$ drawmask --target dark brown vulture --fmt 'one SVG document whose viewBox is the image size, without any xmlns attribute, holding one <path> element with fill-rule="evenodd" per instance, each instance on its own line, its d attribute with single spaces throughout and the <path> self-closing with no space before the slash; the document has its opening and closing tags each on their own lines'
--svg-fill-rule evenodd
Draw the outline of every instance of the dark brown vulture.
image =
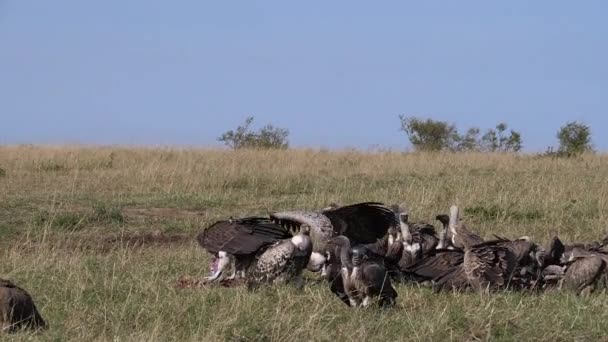
<svg viewBox="0 0 608 342">
<path fill-rule="evenodd" d="M 458 288 L 462 288 L 468 284 L 466 280 L 459 282 L 453 271 L 461 268 L 464 258 L 464 251 L 454 248 L 449 237 L 449 215 L 436 215 L 436 219 L 441 222 L 442 228 L 439 234 L 439 240 L 435 250 L 428 251 L 427 256 L 403 270 L 406 278 L 419 282 L 425 283 L 428 281 L 433 281 L 434 289 L 439 290 Z"/>
<path fill-rule="evenodd" d="M 366 307 L 377 301 L 380 307 L 385 307 L 394 305 L 398 294 L 392 286 L 388 273 L 382 264 L 373 260 L 368 254 L 369 250 L 362 246 L 357 246 L 351 249 L 351 244 L 348 238 L 344 236 L 337 236 L 330 242 L 338 247 L 334 254 L 338 249 L 340 255 L 342 286 L 351 306 L 355 307 L 360 306 Z"/>
<path fill-rule="evenodd" d="M 330 286 L 330 291 L 334 294 L 344 303 L 349 306 L 351 306 L 348 294 L 346 292 L 344 283 L 342 277 L 342 264 L 341 257 L 342 245 L 350 244 L 349 240 L 345 242 L 339 238 L 335 238 L 326 243 L 325 259 L 325 263 L 322 274 Z M 348 263 L 350 258 L 349 254 L 346 252 L 345 262 Z"/>
<path fill-rule="evenodd" d="M 459 216 L 458 207 L 452 206 L 450 209 L 450 216 L 449 225 L 452 236 L 452 240 L 456 247 L 460 244 L 464 249 L 463 263 L 459 266 L 456 266 L 450 269 L 436 279 L 436 289 L 448 289 L 454 287 L 465 287 L 470 286 L 474 289 L 481 291 L 492 289 L 504 288 L 509 285 L 517 263 L 517 258 L 513 252 L 508 248 L 501 245 L 501 241 L 480 242 L 481 238 L 476 235 L 471 233 L 459 220 Z"/>
<path fill-rule="evenodd" d="M 324 255 L 325 246 L 329 240 L 335 236 L 343 235 L 350 239 L 354 244 L 371 244 L 384 237 L 390 227 L 398 226 L 398 222 L 393 212 L 381 203 L 375 202 L 367 202 L 339 207 L 331 206 L 319 212 L 288 211 L 270 213 L 270 217 L 273 221 L 282 225 L 293 225 L 298 226 L 306 223 L 310 228 L 310 234 L 313 244 L 313 252 L 310 263 L 308 266 L 311 271 L 319 270 L 324 261 Z"/>
<path fill-rule="evenodd" d="M 257 254 L 278 241 L 292 237 L 292 233 L 286 228 L 273 222 L 269 218 L 250 217 L 239 219 L 232 219 L 224 221 L 218 221 L 206 229 L 197 236 L 197 240 L 201 247 L 214 255 L 212 262 L 212 275 L 204 279 L 211 281 L 221 279 L 227 267 L 233 264 L 233 272 L 229 279 L 237 277 L 244 278 L 247 270 L 255 259 Z"/>
<path fill-rule="evenodd" d="M 13 282 L 4 279 L 0 279 L 0 332 L 13 332 L 19 329 L 45 329 L 47 325 L 41 316 L 36 307 L 31 296 L 23 289 L 17 286 Z"/>
<path fill-rule="evenodd" d="M 309 236 L 309 226 L 302 225 L 299 233 L 291 238 L 281 240 L 270 246 L 260 254 L 256 258 L 247 277 L 247 284 L 250 289 L 261 284 L 285 284 L 294 282 L 297 288 L 301 288 L 303 284 L 302 272 L 308 263 L 312 252 L 312 242 Z"/>
</svg>

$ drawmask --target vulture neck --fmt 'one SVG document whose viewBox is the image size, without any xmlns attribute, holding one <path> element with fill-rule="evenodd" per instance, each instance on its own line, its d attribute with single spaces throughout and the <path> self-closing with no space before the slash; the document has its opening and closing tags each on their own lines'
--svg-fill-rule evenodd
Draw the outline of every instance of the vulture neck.
<svg viewBox="0 0 608 342">
<path fill-rule="evenodd" d="M 343 268 L 352 269 L 353 266 L 352 263 L 350 255 L 350 241 L 345 241 L 340 248 L 340 260 Z"/>
<path fill-rule="evenodd" d="M 449 230 L 452 236 L 452 244 L 457 247 L 458 247 L 455 240 L 457 235 L 458 235 L 457 230 L 457 226 L 459 223 L 459 210 L 457 206 L 453 205 L 450 209 L 449 222 L 448 224 Z"/>
<path fill-rule="evenodd" d="M 439 235 L 439 241 L 437 246 L 436 249 L 443 249 L 447 248 L 448 244 L 447 238 L 448 234 L 448 229 L 449 229 L 447 224 L 443 224 L 442 230 L 441 231 Z"/>
<path fill-rule="evenodd" d="M 403 242 L 408 244 L 408 245 L 412 243 L 412 237 L 409 224 L 408 225 L 407 215 L 404 219 L 404 215 L 400 215 L 400 226 L 402 238 Z"/>
</svg>

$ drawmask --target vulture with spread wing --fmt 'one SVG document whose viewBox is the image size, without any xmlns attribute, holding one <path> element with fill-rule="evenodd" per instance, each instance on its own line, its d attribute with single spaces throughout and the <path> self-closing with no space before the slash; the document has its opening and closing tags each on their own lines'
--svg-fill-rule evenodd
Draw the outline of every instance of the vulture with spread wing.
<svg viewBox="0 0 608 342">
<path fill-rule="evenodd" d="M 46 323 L 41 316 L 36 307 L 31 296 L 23 289 L 8 280 L 0 279 L 0 332 L 12 332 L 21 328 L 32 329 L 42 329 L 46 328 Z"/>
<path fill-rule="evenodd" d="M 294 225 L 298 226 L 304 224 L 310 226 L 310 235 L 313 245 L 313 253 L 308 268 L 312 271 L 317 271 L 325 261 L 324 253 L 326 245 L 330 239 L 338 235 L 342 235 L 348 238 L 355 244 L 371 244 L 384 237 L 390 227 L 398 226 L 398 221 L 391 209 L 378 202 L 366 202 L 341 207 L 331 206 L 319 212 L 287 211 L 283 212 L 275 212 L 270 214 L 270 219 L 281 225 Z"/>
<path fill-rule="evenodd" d="M 244 278 L 246 272 L 255 260 L 258 253 L 262 252 L 271 245 L 281 240 L 291 238 L 292 234 L 290 230 L 266 218 L 256 217 L 247 217 L 249 218 L 233 219 L 216 222 L 198 235 L 197 240 L 201 247 L 214 255 L 212 262 L 212 275 L 205 279 L 209 281 L 219 280 L 227 268 L 233 266 L 233 272 L 229 279 L 239 277 Z"/>
</svg>

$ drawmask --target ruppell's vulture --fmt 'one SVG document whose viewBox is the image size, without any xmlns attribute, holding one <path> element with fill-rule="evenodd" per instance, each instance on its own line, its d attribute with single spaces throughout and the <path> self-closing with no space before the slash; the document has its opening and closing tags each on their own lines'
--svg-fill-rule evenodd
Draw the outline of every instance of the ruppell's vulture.
<svg viewBox="0 0 608 342">
<path fill-rule="evenodd" d="M 605 286 L 607 276 L 606 271 L 607 267 L 606 256 L 600 253 L 588 251 L 580 248 L 575 248 L 570 254 L 566 263 L 566 267 L 561 286 L 562 289 L 566 289 L 582 295 L 586 295 L 594 291 L 600 286 Z"/>
<path fill-rule="evenodd" d="M 399 225 L 397 219 L 392 211 L 381 203 L 377 202 L 366 202 L 339 207 L 331 206 L 319 212 L 291 211 L 270 213 L 270 219 L 282 225 L 300 225 L 305 224 L 310 227 L 310 234 L 313 244 L 313 253 L 308 268 L 312 271 L 318 271 L 324 262 L 324 254 L 325 246 L 329 240 L 335 236 L 342 235 L 348 238 L 355 244 L 369 244 L 374 243 L 385 236 L 389 228 Z"/>
<path fill-rule="evenodd" d="M 507 287 L 510 283 L 514 271 L 517 264 L 517 259 L 513 252 L 508 248 L 500 245 L 499 241 L 493 241 L 485 242 L 478 236 L 470 232 L 459 220 L 459 216 L 458 207 L 452 206 L 450 209 L 449 227 L 452 234 L 452 241 L 456 247 L 462 246 L 464 250 L 462 265 L 451 268 L 443 274 L 436 278 L 436 289 L 447 289 L 455 287 L 465 287 L 469 286 L 479 291 L 484 291 L 488 289 L 495 289 Z"/>
<path fill-rule="evenodd" d="M 41 316 L 36 307 L 31 296 L 23 289 L 8 280 L 0 279 L 0 332 L 13 332 L 19 329 L 35 329 L 33 330 L 44 329 L 48 326 Z"/>
<path fill-rule="evenodd" d="M 212 275 L 204 279 L 211 281 L 217 280 L 224 275 L 226 268 L 233 264 L 233 272 L 229 279 L 237 277 L 244 278 L 246 272 L 254 260 L 257 254 L 264 251 L 264 249 L 280 240 L 292 237 L 290 230 L 266 218 L 256 217 L 247 217 L 249 218 L 233 219 L 216 222 L 198 235 L 197 240 L 201 247 L 214 255 L 212 262 Z"/>
<path fill-rule="evenodd" d="M 394 305 L 398 294 L 392 286 L 388 273 L 382 263 L 376 261 L 368 255 L 369 250 L 362 246 L 356 246 L 351 249 L 351 244 L 348 238 L 344 236 L 339 236 L 332 239 L 332 244 L 338 246 L 340 256 L 342 285 L 344 292 L 348 298 L 350 306 L 356 307 L 361 306 L 365 307 L 377 301 L 380 307 L 390 306 Z M 340 297 L 339 293 L 333 292 Z"/>
<path fill-rule="evenodd" d="M 270 246 L 258 255 L 255 260 L 247 277 L 247 283 L 249 288 L 253 288 L 261 284 L 285 284 L 294 282 L 297 288 L 301 288 L 303 284 L 302 272 L 308 263 L 312 252 L 312 242 L 309 236 L 309 227 L 303 223 L 298 234 L 290 238 L 281 240 Z"/>
</svg>

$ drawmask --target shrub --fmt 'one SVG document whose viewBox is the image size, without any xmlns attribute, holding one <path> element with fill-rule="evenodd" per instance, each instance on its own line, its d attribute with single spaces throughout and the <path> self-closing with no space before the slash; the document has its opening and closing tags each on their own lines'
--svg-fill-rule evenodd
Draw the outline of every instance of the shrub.
<svg viewBox="0 0 608 342">
<path fill-rule="evenodd" d="M 399 118 L 401 122 L 401 130 L 405 132 L 414 148 L 419 151 L 431 151 L 454 150 L 459 140 L 458 132 L 454 125 L 441 121 L 437 121 L 430 119 L 423 120 L 415 117 L 407 117 L 400 114 Z"/>
<path fill-rule="evenodd" d="M 228 146 L 234 149 L 248 148 L 267 149 L 288 149 L 288 139 L 289 131 L 286 129 L 279 128 L 269 124 L 263 127 L 256 132 L 252 131 L 250 127 L 254 119 L 253 117 L 248 117 L 243 125 L 237 127 L 236 130 L 230 130 L 222 134 L 217 140 L 223 142 Z"/>
<path fill-rule="evenodd" d="M 571 156 L 580 154 L 587 151 L 592 151 L 591 142 L 591 131 L 589 126 L 575 121 L 569 122 L 565 125 L 561 127 L 557 134 L 557 137 L 559 141 L 559 146 L 558 153 L 561 155 Z"/>
</svg>

